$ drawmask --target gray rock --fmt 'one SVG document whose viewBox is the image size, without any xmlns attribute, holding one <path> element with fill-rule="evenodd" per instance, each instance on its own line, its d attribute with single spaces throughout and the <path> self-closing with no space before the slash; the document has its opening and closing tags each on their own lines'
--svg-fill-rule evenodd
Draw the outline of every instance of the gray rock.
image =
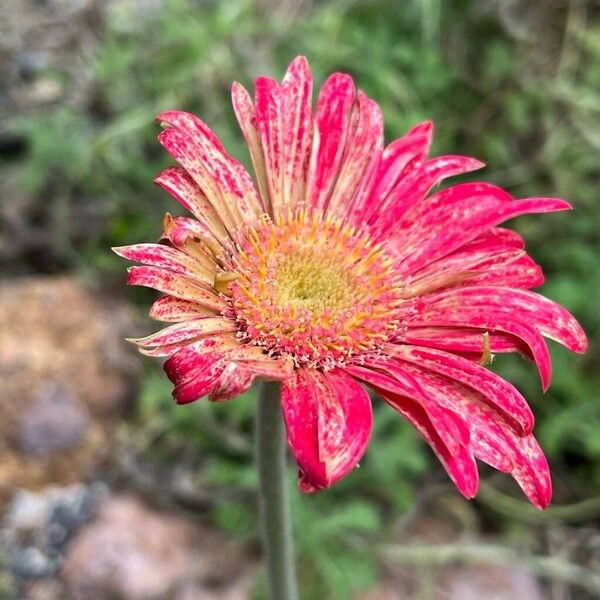
<svg viewBox="0 0 600 600">
<path fill-rule="evenodd" d="M 35 402 L 24 417 L 20 432 L 20 446 L 22 451 L 30 455 L 44 456 L 68 450 L 80 443 L 84 436 L 90 423 L 89 413 L 82 404 L 78 403 L 69 387 L 64 384 L 49 382 L 41 389 Z"/>
<path fill-rule="evenodd" d="M 123 600 L 180 600 L 205 599 L 242 600 L 247 598 L 253 578 L 253 564 L 241 549 L 222 535 L 184 518 L 153 510 L 131 495 L 116 495 L 108 498 L 102 503 L 95 521 L 83 528 L 71 543 L 61 572 L 71 598 L 75 600 L 112 600 L 117 597 Z"/>
</svg>

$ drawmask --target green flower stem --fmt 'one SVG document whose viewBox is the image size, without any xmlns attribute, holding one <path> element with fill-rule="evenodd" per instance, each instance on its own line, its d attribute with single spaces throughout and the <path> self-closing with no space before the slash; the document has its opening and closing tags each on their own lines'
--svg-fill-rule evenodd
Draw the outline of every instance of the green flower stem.
<svg viewBox="0 0 600 600">
<path fill-rule="evenodd" d="M 286 482 L 286 438 L 281 407 L 279 383 L 265 381 L 260 384 L 256 425 L 256 457 L 259 475 L 259 493 L 263 546 L 267 563 L 270 596 L 271 600 L 298 600 L 298 591 L 294 559 L 291 513 Z"/>
</svg>

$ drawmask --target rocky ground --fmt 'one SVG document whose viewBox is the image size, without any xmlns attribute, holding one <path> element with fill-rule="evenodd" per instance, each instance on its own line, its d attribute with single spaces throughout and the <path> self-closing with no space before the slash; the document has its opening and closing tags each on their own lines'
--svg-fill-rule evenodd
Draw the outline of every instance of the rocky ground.
<svg viewBox="0 0 600 600">
<path fill-rule="evenodd" d="M 134 492 L 111 490 L 111 469 L 119 424 L 133 415 L 140 362 L 122 338 L 139 327 L 130 309 L 103 299 L 75 277 L 30 277 L 0 283 L 0 446 L 2 454 L 0 474 L 0 600 L 102 600 L 207 599 L 239 600 L 246 598 L 254 577 L 256 558 L 197 520 L 155 509 Z"/>
</svg>

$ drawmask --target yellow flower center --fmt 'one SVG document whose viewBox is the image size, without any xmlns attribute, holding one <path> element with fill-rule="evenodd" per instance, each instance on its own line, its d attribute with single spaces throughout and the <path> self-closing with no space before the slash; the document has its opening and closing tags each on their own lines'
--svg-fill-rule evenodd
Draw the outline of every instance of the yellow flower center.
<svg viewBox="0 0 600 600">
<path fill-rule="evenodd" d="M 332 368 L 341 364 L 351 356 L 377 350 L 397 327 L 394 316 L 401 301 L 398 279 L 389 256 L 365 234 L 358 233 L 355 229 L 334 218 L 321 219 L 303 213 L 276 224 L 265 218 L 258 226 L 247 231 L 230 268 L 239 276 L 229 286 L 236 318 L 240 326 L 240 337 L 250 343 L 264 347 L 270 354 L 291 356 L 296 363 L 325 368 Z"/>
</svg>

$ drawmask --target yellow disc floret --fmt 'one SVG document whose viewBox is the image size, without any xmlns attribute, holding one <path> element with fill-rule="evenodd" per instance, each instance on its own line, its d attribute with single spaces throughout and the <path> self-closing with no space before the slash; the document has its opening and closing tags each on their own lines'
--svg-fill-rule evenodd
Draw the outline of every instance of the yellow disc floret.
<svg viewBox="0 0 600 600">
<path fill-rule="evenodd" d="M 394 317 L 400 298 L 400 291 L 392 260 L 368 236 L 334 218 L 321 219 L 303 213 L 275 224 L 266 218 L 246 232 L 231 266 L 237 276 L 229 286 L 236 318 L 240 326 L 240 337 L 264 348 L 272 354 L 291 356 L 296 363 L 325 368 L 332 368 L 343 363 L 351 356 L 377 350 L 397 327 Z"/>
</svg>

